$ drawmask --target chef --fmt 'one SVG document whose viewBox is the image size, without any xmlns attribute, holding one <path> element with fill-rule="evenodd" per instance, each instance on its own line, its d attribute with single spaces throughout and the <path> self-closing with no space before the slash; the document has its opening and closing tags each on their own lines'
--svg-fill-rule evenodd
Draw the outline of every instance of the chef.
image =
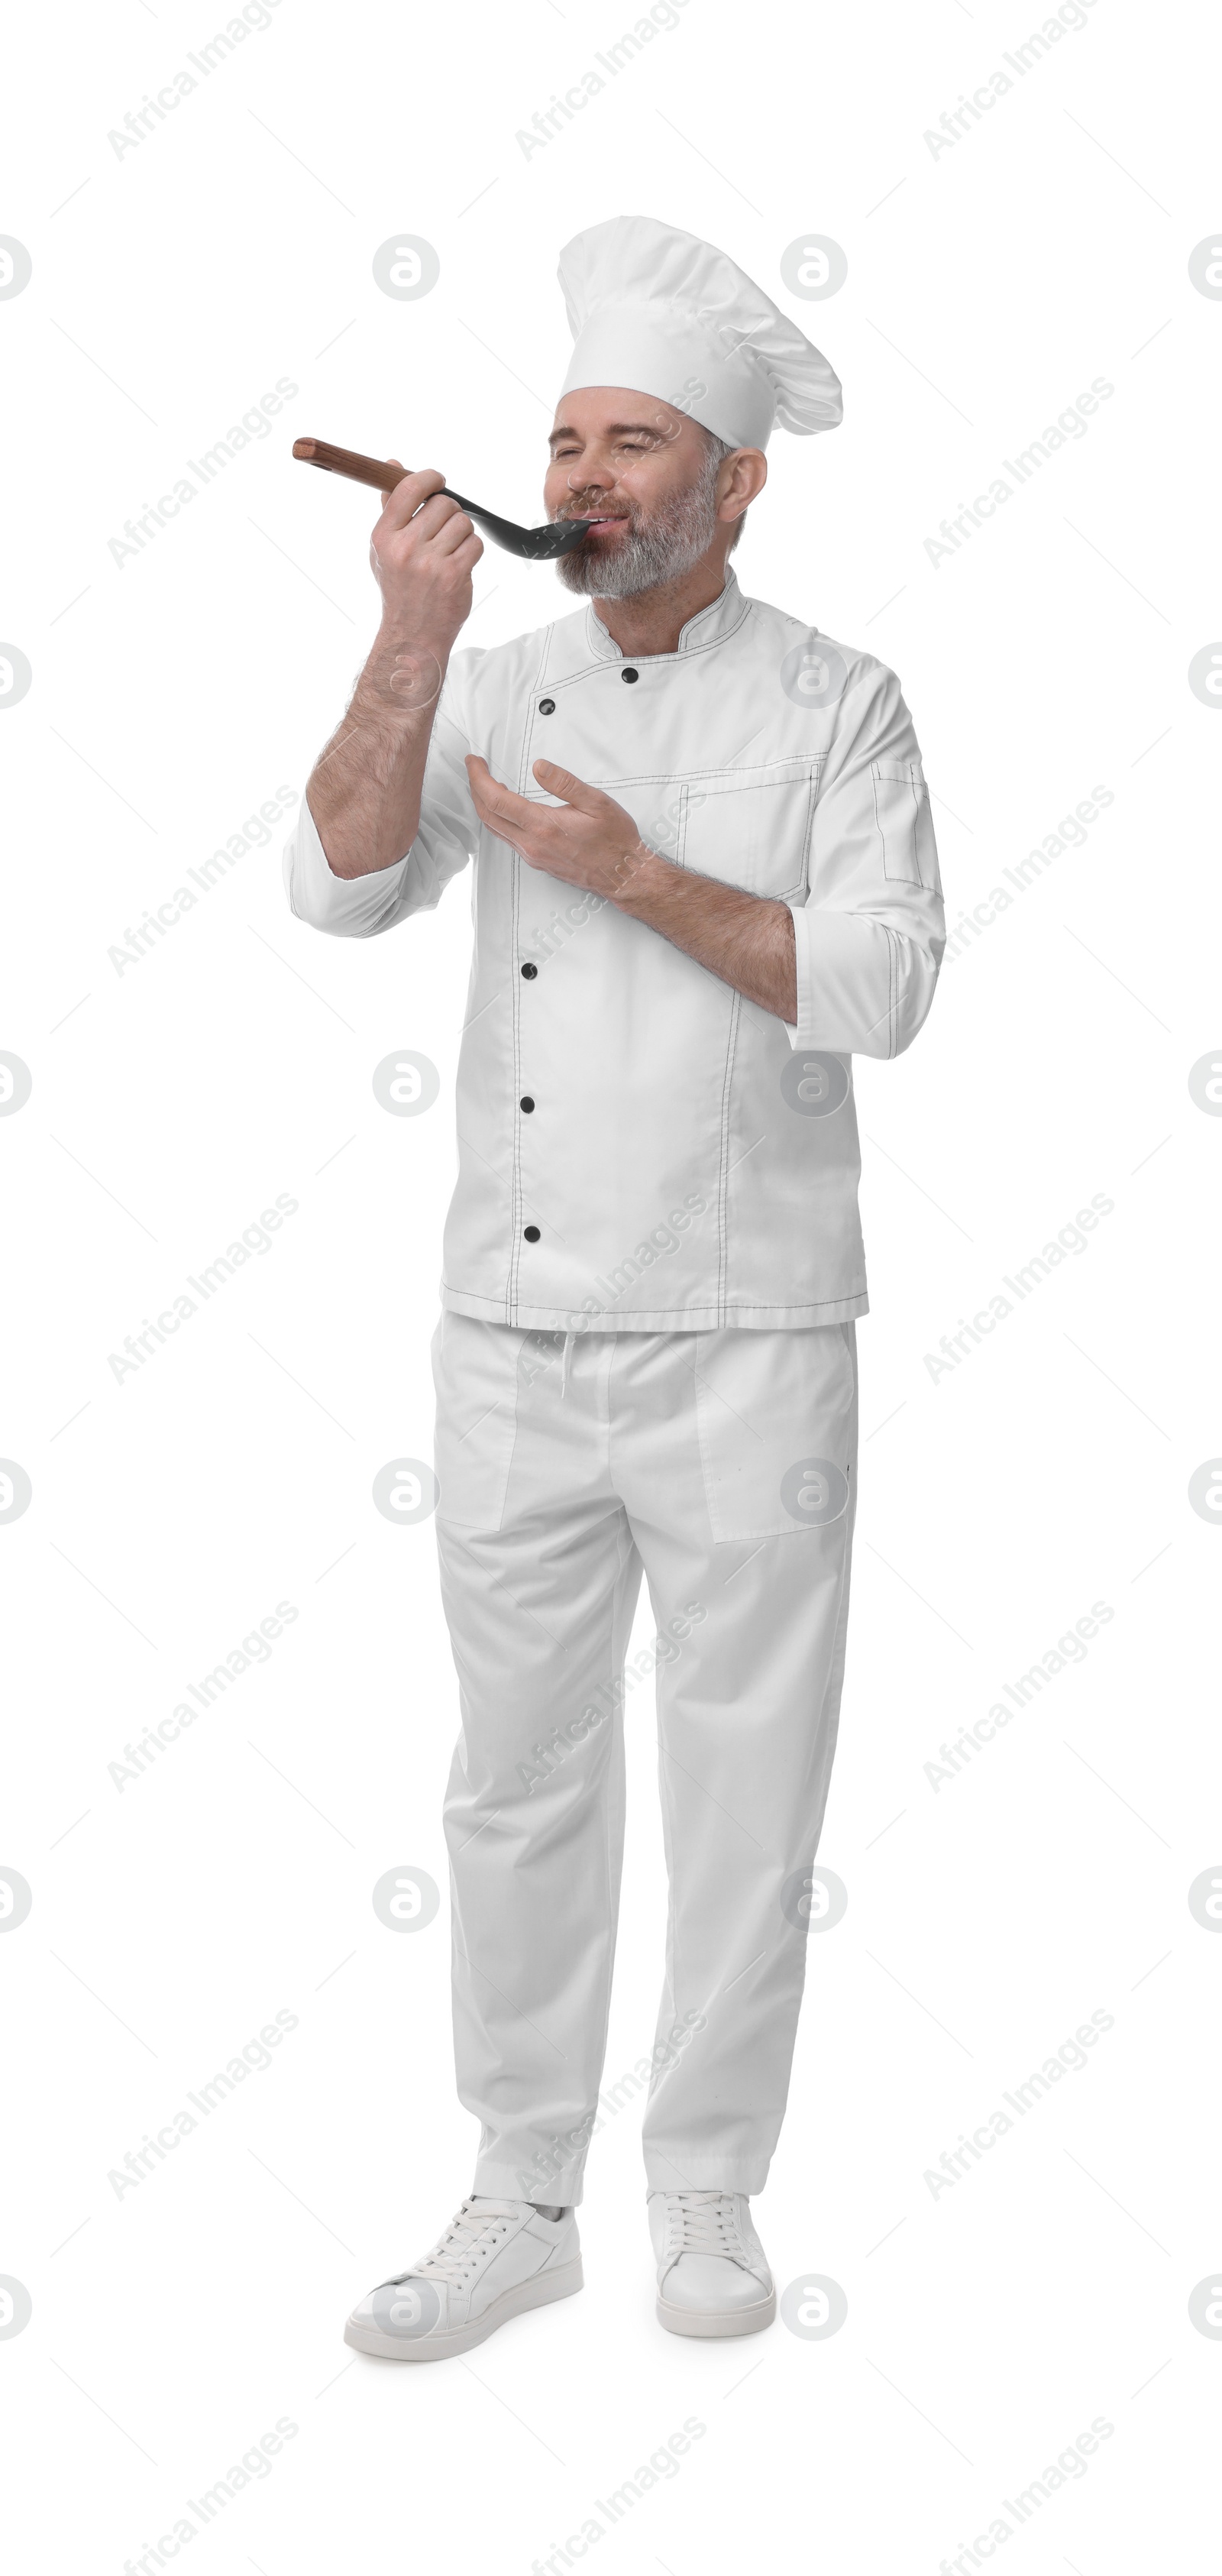
<svg viewBox="0 0 1222 2576">
<path fill-rule="evenodd" d="M 624 1831 L 624 1731 L 654 1674 L 669 1910 L 663 1990 L 642 2126 L 659 2321 L 686 2336 L 739 2336 L 771 2323 L 776 2293 L 748 2202 L 763 2189 L 784 2111 L 802 1989 L 811 1881 L 838 1728 L 857 1471 L 856 1319 L 867 1311 L 852 1058 L 903 1052 L 929 1011 L 945 937 L 936 852 L 918 742 L 895 675 L 870 656 L 741 591 L 729 560 L 749 508 L 762 511 L 772 428 L 809 436 L 841 421 L 840 385 L 825 358 L 727 255 L 659 221 L 623 217 L 582 232 L 563 252 L 559 271 L 575 345 L 551 430 L 545 509 L 590 525 L 556 569 L 575 606 L 511 643 L 455 652 L 482 543 L 434 470 L 402 474 L 372 532 L 382 623 L 346 714 L 311 775 L 284 869 L 293 912 L 327 933 L 365 937 L 426 913 L 470 863 L 475 941 L 457 1081 L 458 1180 L 445 1228 L 440 1319 L 434 1341 L 439 1568 L 462 1710 L 444 1817 L 452 1868 L 454 2028 L 459 2097 L 481 2124 L 473 2188 L 432 2249 L 368 2296 L 345 2329 L 358 2350 L 414 2362 L 466 2351 L 512 2316 L 582 2285 L 576 2216 L 588 2143 L 624 2085 L 600 2102 Z M 625 1668 L 643 1569 L 655 1635 Z"/>
</svg>

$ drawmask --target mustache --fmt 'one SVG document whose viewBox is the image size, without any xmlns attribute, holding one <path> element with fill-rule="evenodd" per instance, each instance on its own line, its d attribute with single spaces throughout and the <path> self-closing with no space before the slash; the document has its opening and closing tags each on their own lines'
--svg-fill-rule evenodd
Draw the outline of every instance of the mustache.
<svg viewBox="0 0 1222 2576">
<path fill-rule="evenodd" d="M 561 508 L 553 515 L 558 522 L 570 519 L 596 517 L 607 519 L 633 521 L 637 514 L 631 509 L 612 509 L 606 506 L 599 506 L 597 502 L 585 502 L 577 498 Z"/>
</svg>

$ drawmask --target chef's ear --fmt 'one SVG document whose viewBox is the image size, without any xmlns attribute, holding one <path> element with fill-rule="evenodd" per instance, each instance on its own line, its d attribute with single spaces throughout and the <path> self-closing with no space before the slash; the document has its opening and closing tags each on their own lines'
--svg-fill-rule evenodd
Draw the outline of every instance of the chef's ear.
<svg viewBox="0 0 1222 2576">
<path fill-rule="evenodd" d="M 767 478 L 767 460 L 762 450 L 747 447 L 735 450 L 722 461 L 718 476 L 717 518 L 723 523 L 740 519 L 750 504 L 763 491 Z"/>
</svg>

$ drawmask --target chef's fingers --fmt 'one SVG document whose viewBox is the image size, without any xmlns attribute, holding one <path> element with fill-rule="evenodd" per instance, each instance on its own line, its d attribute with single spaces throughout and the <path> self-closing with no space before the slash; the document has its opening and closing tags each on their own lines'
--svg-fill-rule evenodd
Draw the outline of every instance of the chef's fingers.
<svg viewBox="0 0 1222 2576">
<path fill-rule="evenodd" d="M 477 546 L 477 554 L 472 561 L 477 559 L 484 549 L 471 520 L 458 506 L 438 503 L 438 507 L 451 506 L 453 514 L 440 525 L 434 538 L 435 550 L 440 554 L 453 553 L 474 538 Z M 427 526 L 427 515 L 422 511 L 421 516 Z M 429 504 L 430 514 L 434 505 Z"/>
<path fill-rule="evenodd" d="M 429 495 L 439 492 L 444 484 L 444 476 L 438 469 L 422 469 L 411 472 L 402 467 L 401 479 L 385 497 L 381 517 L 389 530 L 403 527 Z M 390 459 L 389 464 L 397 466 L 398 460 Z"/>
<path fill-rule="evenodd" d="M 501 819 L 525 821 L 539 810 L 494 779 L 482 755 L 465 755 L 473 799 L 480 808 Z"/>
<path fill-rule="evenodd" d="M 451 496 L 434 491 L 423 502 L 410 519 L 407 532 L 413 540 L 426 540 L 432 543 L 456 520 L 461 522 L 462 533 L 466 535 L 473 533 L 472 524 Z M 398 528 L 392 528 L 392 533 L 399 534 Z"/>
<path fill-rule="evenodd" d="M 612 801 L 603 793 L 560 766 L 545 759 L 538 759 L 533 765 L 534 775 L 547 791 L 558 796 L 581 812 L 593 815 L 605 809 Z"/>
</svg>

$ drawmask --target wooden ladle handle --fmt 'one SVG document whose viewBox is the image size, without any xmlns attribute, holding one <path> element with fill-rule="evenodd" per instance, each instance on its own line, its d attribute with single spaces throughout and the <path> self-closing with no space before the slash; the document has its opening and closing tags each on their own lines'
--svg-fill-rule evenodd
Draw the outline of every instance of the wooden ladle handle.
<svg viewBox="0 0 1222 2576">
<path fill-rule="evenodd" d="M 312 437 L 295 439 L 292 452 L 295 458 L 385 492 L 393 489 L 409 469 L 363 455 Z"/>
</svg>

